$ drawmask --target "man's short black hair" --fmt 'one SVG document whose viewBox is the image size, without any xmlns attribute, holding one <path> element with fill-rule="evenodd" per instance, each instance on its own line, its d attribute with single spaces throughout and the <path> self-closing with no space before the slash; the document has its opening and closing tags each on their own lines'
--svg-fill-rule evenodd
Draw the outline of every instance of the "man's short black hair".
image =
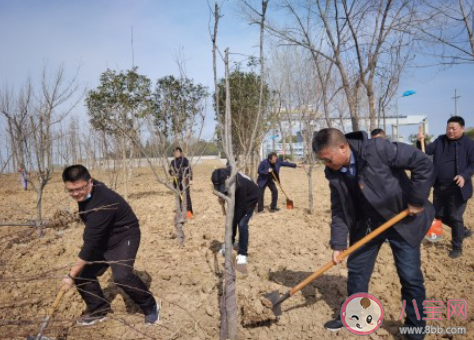
<svg viewBox="0 0 474 340">
<path fill-rule="evenodd" d="M 231 170 L 229 166 L 225 168 L 221 168 L 214 170 L 211 176 L 211 180 L 213 184 L 215 190 L 224 194 L 226 194 L 226 190 L 227 191 L 225 182 L 230 175 Z"/>
<path fill-rule="evenodd" d="M 81 180 L 85 181 L 89 181 L 91 178 L 91 176 L 89 172 L 85 166 L 78 164 L 67 167 L 63 170 L 62 177 L 63 182 L 75 182 Z"/>
<path fill-rule="evenodd" d="M 183 153 L 183 148 L 182 150 L 180 146 L 176 146 L 178 147 L 175 147 L 173 151 L 178 151 L 182 153 Z"/>
<path fill-rule="evenodd" d="M 267 157 L 268 160 L 270 160 L 274 157 L 275 157 L 279 158 L 278 157 L 276 152 L 270 152 Z"/>
<path fill-rule="evenodd" d="M 371 137 L 376 137 L 374 136 L 380 135 L 385 136 L 385 131 L 382 129 L 378 128 L 371 130 Z"/>
<path fill-rule="evenodd" d="M 452 123 L 457 123 L 462 127 L 466 126 L 465 125 L 465 122 L 463 118 L 459 116 L 453 116 L 448 119 L 447 124 Z"/>
<path fill-rule="evenodd" d="M 313 152 L 317 154 L 323 150 L 329 147 L 336 147 L 342 143 L 347 143 L 347 140 L 343 133 L 339 130 L 334 128 L 325 128 L 315 133 L 313 137 L 312 146 Z"/>
</svg>

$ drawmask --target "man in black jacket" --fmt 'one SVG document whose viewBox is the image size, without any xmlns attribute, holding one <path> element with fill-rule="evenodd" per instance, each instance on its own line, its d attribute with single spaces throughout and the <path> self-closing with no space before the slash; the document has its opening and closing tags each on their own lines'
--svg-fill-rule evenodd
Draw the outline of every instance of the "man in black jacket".
<svg viewBox="0 0 474 340">
<path fill-rule="evenodd" d="M 379 128 L 378 128 L 371 130 L 371 138 L 386 138 L 386 134 L 384 130 Z"/>
<path fill-rule="evenodd" d="M 237 173 L 236 182 L 235 203 L 233 225 L 233 233 L 232 242 L 234 245 L 238 226 L 239 233 L 239 237 L 237 261 L 237 265 L 245 265 L 247 262 L 249 235 L 249 228 L 248 223 L 252 216 L 258 201 L 260 193 L 259 187 L 247 176 L 241 173 Z M 227 193 L 225 181 L 230 175 L 230 168 L 221 168 L 213 171 L 211 178 L 215 190 L 225 194 Z M 219 203 L 224 204 L 223 198 L 219 198 Z"/>
<path fill-rule="evenodd" d="M 472 179 L 474 172 L 474 141 L 470 140 L 464 133 L 464 127 L 465 123 L 463 117 L 455 116 L 448 119 L 447 123 L 446 134 L 440 136 L 432 143 L 426 145 L 426 153 L 433 156 L 433 161 L 436 172 L 436 179 L 434 187 L 433 198 L 436 218 L 441 220 L 452 229 L 452 249 L 449 255 L 453 259 L 461 256 L 463 239 L 472 235 L 472 231 L 466 228 L 464 224 L 463 217 L 466 207 L 468 199 L 472 197 L 473 192 Z M 418 147 L 420 143 L 425 137 L 421 131 L 418 136 Z"/>
<path fill-rule="evenodd" d="M 190 193 L 190 185 L 192 185 L 192 172 L 190 164 L 188 159 L 183 156 L 183 151 L 179 146 L 174 149 L 174 158 L 171 162 L 169 173 L 173 178 L 173 184 L 175 188 L 179 188 L 182 194 L 184 188 L 186 188 L 184 191 L 186 198 L 187 214 L 188 218 L 192 218 L 193 214 L 192 203 Z M 182 204 L 183 197 L 181 193 L 180 198 L 180 204 Z"/>
<path fill-rule="evenodd" d="M 140 241 L 140 235 L 139 221 L 128 203 L 119 195 L 97 180 L 93 180 L 87 169 L 81 165 L 74 165 L 66 168 L 63 172 L 62 177 L 65 187 L 65 191 L 78 203 L 80 216 L 85 226 L 83 237 L 84 242 L 79 254 L 77 261 L 63 281 L 66 291 L 75 284 L 87 306 L 86 311 L 78 321 L 79 325 L 92 325 L 98 322 L 105 320 L 107 313 L 111 311 L 109 302 L 105 298 L 97 278 L 106 272 L 107 267 L 111 267 L 114 280 L 141 309 L 145 315 L 145 324 L 155 324 L 159 318 L 159 307 L 148 288 L 134 272 L 133 268 Z"/>
<path fill-rule="evenodd" d="M 347 238 L 351 245 L 405 209 L 409 209 L 410 215 L 350 255 L 348 259 L 348 279 L 347 284 L 348 296 L 361 292 L 367 293 L 370 279 L 380 247 L 387 239 L 390 243 L 402 288 L 402 299 L 406 301 L 406 326 L 424 327 L 423 312 L 423 303 L 425 299 L 425 292 L 423 276 L 421 269 L 420 250 L 421 242 L 430 226 L 434 215 L 433 209 L 428 198 L 434 179 L 433 165 L 428 157 L 415 148 L 403 143 L 392 143 L 382 138 L 368 139 L 366 132 L 356 132 L 345 135 L 339 130 L 330 128 L 321 130 L 313 137 L 313 149 L 317 156 L 326 165 L 325 174 L 330 184 L 332 217 L 330 246 L 333 250 L 333 262 L 338 263 L 338 257 L 347 247 Z M 343 327 L 340 316 L 324 325 L 328 330 L 337 330 Z M 420 317 L 417 316 L 413 300 L 415 300 Z M 422 339 L 424 335 L 416 335 L 412 339 Z M 411 179 L 406 175 L 405 170 L 411 171 Z"/>
</svg>

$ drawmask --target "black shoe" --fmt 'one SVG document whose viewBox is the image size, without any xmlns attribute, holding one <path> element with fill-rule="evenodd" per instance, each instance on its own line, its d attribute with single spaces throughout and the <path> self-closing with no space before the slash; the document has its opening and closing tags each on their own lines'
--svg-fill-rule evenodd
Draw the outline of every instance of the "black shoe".
<svg viewBox="0 0 474 340">
<path fill-rule="evenodd" d="M 473 234 L 473 232 L 469 229 L 466 227 L 465 226 L 464 234 L 464 238 L 467 238 L 472 236 Z"/>
<path fill-rule="evenodd" d="M 275 208 L 271 208 L 270 211 L 270 212 L 274 212 L 272 213 L 280 211 L 281 209 L 277 207 L 273 207 Z"/>
<path fill-rule="evenodd" d="M 150 313 L 146 314 L 145 317 L 145 324 L 148 325 L 152 325 L 158 323 L 159 321 L 160 306 L 159 305 L 155 305 Z"/>
<path fill-rule="evenodd" d="M 107 310 L 102 312 L 88 313 L 87 311 L 83 313 L 79 319 L 77 321 L 77 325 L 84 326 L 91 326 L 97 323 L 105 321 L 107 318 L 107 314 L 112 311 L 109 309 Z"/>
<path fill-rule="evenodd" d="M 405 340 L 423 340 L 424 338 L 424 336 L 420 337 L 421 336 L 402 335 L 402 339 Z"/>
<path fill-rule="evenodd" d="M 324 324 L 324 328 L 330 331 L 337 331 L 344 327 L 343 323 L 342 323 L 340 315 L 339 315 L 333 320 L 329 321 Z"/>
<path fill-rule="evenodd" d="M 455 259 L 461 257 L 462 253 L 462 250 L 458 249 L 454 249 L 449 253 L 449 257 L 453 259 Z"/>
</svg>

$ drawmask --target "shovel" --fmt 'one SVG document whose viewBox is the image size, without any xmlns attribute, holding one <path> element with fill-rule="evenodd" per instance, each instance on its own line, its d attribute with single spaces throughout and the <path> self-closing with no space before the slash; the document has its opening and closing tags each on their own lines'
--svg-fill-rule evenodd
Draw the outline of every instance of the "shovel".
<svg viewBox="0 0 474 340">
<path fill-rule="evenodd" d="M 421 149 L 423 153 L 426 153 L 425 146 L 425 142 L 423 138 L 420 142 L 421 146 Z M 419 125 L 419 133 L 423 133 L 424 132 L 423 129 L 423 125 Z"/>
<path fill-rule="evenodd" d="M 173 179 L 176 185 L 177 190 L 180 190 L 179 187 L 180 187 L 179 184 L 178 178 L 175 176 L 173 176 Z M 181 191 L 180 191 L 180 196 L 182 202 L 183 200 L 183 195 Z"/>
<path fill-rule="evenodd" d="M 42 323 L 38 334 L 36 337 L 32 336 L 28 336 L 27 340 L 52 340 L 52 339 L 45 337 L 42 336 L 43 332 L 48 325 L 51 318 L 55 312 L 62 298 L 66 291 L 65 290 L 65 286 L 63 285 L 57 295 L 55 300 L 54 301 Z"/>
<path fill-rule="evenodd" d="M 294 207 L 293 201 L 287 196 L 281 185 L 281 184 L 273 171 L 271 172 L 274 179 L 277 183 L 282 191 L 286 198 L 286 205 L 287 209 L 293 209 Z"/>
<path fill-rule="evenodd" d="M 262 301 L 265 306 L 271 308 L 274 314 L 278 317 L 282 315 L 281 303 L 283 302 L 305 287 L 314 280 L 335 265 L 334 261 L 330 261 L 303 281 L 281 296 L 278 290 L 263 295 L 266 299 Z M 408 216 L 408 208 L 395 216 L 354 244 L 345 251 L 339 255 L 338 260 L 342 260 L 371 240 L 403 219 Z"/>
</svg>

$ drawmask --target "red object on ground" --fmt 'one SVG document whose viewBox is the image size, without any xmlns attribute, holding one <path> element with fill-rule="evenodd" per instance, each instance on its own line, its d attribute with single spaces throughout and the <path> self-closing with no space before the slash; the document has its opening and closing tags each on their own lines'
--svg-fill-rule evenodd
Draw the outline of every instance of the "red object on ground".
<svg viewBox="0 0 474 340">
<path fill-rule="evenodd" d="M 437 242 L 442 240 L 443 236 L 443 226 L 441 220 L 437 219 L 434 219 L 434 220 L 426 235 L 425 234 L 425 239 L 432 242 Z"/>
</svg>

